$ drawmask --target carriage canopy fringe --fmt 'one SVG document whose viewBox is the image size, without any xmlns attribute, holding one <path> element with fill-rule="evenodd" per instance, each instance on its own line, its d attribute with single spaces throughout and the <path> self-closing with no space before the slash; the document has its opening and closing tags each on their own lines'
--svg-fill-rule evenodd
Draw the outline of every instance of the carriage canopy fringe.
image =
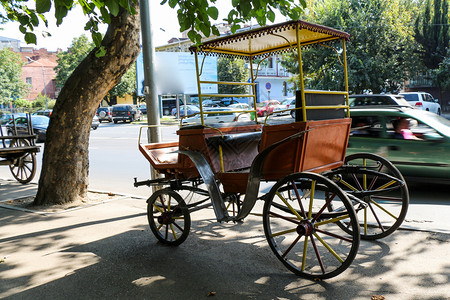
<svg viewBox="0 0 450 300">
<path fill-rule="evenodd" d="M 219 38 L 207 41 L 198 46 L 192 46 L 189 48 L 192 53 L 196 51 L 200 54 L 226 57 L 247 58 L 245 57 L 260 58 L 270 53 L 278 54 L 290 51 L 297 47 L 297 28 L 299 32 L 299 44 L 303 47 L 308 47 L 322 43 L 328 43 L 343 40 L 348 41 L 350 36 L 348 33 L 324 26 L 311 23 L 305 21 L 299 20 L 297 21 L 289 21 L 269 26 L 261 27 L 232 35 Z"/>
</svg>

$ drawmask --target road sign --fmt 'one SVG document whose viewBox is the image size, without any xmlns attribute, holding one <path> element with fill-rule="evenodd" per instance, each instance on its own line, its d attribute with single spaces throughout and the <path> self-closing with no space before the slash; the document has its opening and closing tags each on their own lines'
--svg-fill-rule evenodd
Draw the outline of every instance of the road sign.
<svg viewBox="0 0 450 300">
<path fill-rule="evenodd" d="M 269 90 L 271 89 L 271 85 L 270 82 L 267 82 L 265 85 L 266 89 Z"/>
</svg>

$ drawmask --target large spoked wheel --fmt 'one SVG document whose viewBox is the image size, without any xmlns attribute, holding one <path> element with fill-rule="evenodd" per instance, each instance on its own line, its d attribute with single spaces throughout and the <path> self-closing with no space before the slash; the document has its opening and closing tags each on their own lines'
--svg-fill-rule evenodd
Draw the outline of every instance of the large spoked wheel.
<svg viewBox="0 0 450 300">
<path fill-rule="evenodd" d="M 349 194 L 359 199 L 360 203 L 354 202 L 360 223 L 361 238 L 368 240 L 373 240 L 385 237 L 395 231 L 402 223 L 406 215 L 409 203 L 409 195 L 407 186 L 403 177 L 399 171 L 393 164 L 383 157 L 374 154 L 366 153 L 358 153 L 346 157 L 344 166 L 338 174 L 334 173 L 331 177 L 341 188 Z M 352 229 L 343 220 L 342 225 L 347 231 Z M 331 211 L 335 208 L 330 207 Z"/>
<path fill-rule="evenodd" d="M 189 211 L 182 197 L 177 193 L 169 189 L 157 190 L 148 200 L 147 214 L 150 227 L 153 233 L 160 242 L 167 245 L 177 246 L 185 241 L 189 233 L 191 222 Z"/>
<path fill-rule="evenodd" d="M 36 172 L 36 157 L 35 153 L 28 152 L 15 160 L 14 163 L 9 165 L 10 170 L 14 178 L 19 182 L 23 184 L 29 183 L 34 177 Z M 15 139 L 10 141 L 10 147 L 26 147 L 30 145 L 29 141 L 25 139 Z"/>
<path fill-rule="evenodd" d="M 339 274 L 349 267 L 355 257 L 358 250 L 360 239 L 359 231 L 349 232 L 342 229 L 339 222 L 344 220 L 357 228 L 358 220 L 352 204 L 344 192 L 334 183 L 322 175 L 304 172 L 289 175 L 276 183 L 270 191 L 265 203 L 263 213 L 263 221 L 265 234 L 270 247 L 280 261 L 295 274 L 312 279 L 324 279 L 333 277 Z M 327 208 L 331 205 L 340 209 L 330 213 Z"/>
</svg>

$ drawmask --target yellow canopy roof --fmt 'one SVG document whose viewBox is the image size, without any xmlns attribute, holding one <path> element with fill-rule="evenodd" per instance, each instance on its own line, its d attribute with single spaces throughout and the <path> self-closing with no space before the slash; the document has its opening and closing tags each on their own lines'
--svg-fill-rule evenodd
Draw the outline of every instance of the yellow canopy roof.
<svg viewBox="0 0 450 300">
<path fill-rule="evenodd" d="M 289 49 L 297 47 L 297 40 L 296 29 L 299 28 L 299 41 L 301 46 L 308 46 L 313 44 L 329 42 L 339 39 L 349 40 L 348 33 L 331 28 L 299 20 L 297 21 L 291 21 L 264 27 L 262 27 L 228 36 L 221 37 L 216 39 L 205 42 L 197 48 L 197 46 L 190 47 L 191 52 L 197 51 L 202 54 L 206 54 L 213 53 L 226 56 L 250 56 L 257 57 L 269 53 L 274 53 L 284 52 Z"/>
</svg>

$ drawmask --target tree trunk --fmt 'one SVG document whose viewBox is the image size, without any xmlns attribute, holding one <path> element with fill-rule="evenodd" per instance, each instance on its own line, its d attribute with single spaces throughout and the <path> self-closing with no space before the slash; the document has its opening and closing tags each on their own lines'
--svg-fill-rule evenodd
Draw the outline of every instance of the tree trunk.
<svg viewBox="0 0 450 300">
<path fill-rule="evenodd" d="M 99 58 L 95 56 L 96 48 L 83 60 L 66 82 L 55 104 L 47 134 L 42 168 L 38 190 L 34 203 L 35 205 L 68 203 L 86 196 L 88 185 L 89 158 L 88 153 L 90 130 L 91 122 L 99 104 L 105 96 L 120 80 L 122 76 L 134 62 L 140 50 L 139 36 L 140 32 L 139 5 L 134 6 L 138 14 L 132 15 L 122 8 L 116 17 L 111 16 L 111 22 L 102 43 L 106 50 L 106 55 Z"/>
</svg>

